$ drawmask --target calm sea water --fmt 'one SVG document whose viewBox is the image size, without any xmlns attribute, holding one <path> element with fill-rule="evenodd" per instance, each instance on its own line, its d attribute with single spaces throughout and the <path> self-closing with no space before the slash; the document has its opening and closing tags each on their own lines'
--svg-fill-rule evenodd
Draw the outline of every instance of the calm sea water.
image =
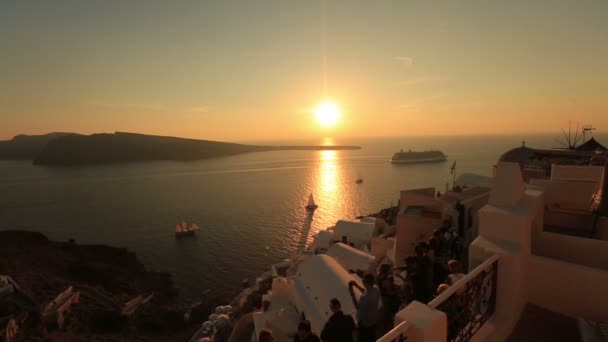
<svg viewBox="0 0 608 342">
<path fill-rule="evenodd" d="M 397 202 L 400 189 L 434 186 L 443 191 L 453 161 L 457 161 L 457 171 L 490 175 L 499 156 L 508 149 L 521 145 L 522 136 L 478 137 L 424 137 L 340 140 L 332 143 L 361 145 L 364 149 L 355 151 L 282 151 L 257 153 L 193 162 L 155 162 L 66 168 L 33 166 L 29 161 L 0 161 L 0 229 L 15 229 L 39 231 L 56 240 L 76 239 L 77 243 L 96 243 L 129 248 L 136 253 L 149 269 L 171 272 L 184 300 L 193 299 L 209 288 L 214 295 L 228 296 L 238 289 L 243 278 L 252 279 L 269 269 L 269 265 L 287 258 L 304 245 L 314 233 L 332 225 L 339 219 L 350 219 L 379 210 Z M 444 163 L 397 166 L 388 162 L 392 154 L 401 148 L 415 150 L 440 149 L 448 155 L 449 161 Z M 202 228 L 194 238 L 175 239 L 174 226 L 182 218 L 196 223 Z M 525 136 L 529 146 L 546 148 L 553 145 L 553 136 Z M 319 206 L 311 221 L 304 209 L 308 196 L 312 191 Z M 357 178 L 364 178 L 364 184 L 354 184 Z M 290 143 L 324 143 L 317 141 L 295 142 Z"/>
</svg>

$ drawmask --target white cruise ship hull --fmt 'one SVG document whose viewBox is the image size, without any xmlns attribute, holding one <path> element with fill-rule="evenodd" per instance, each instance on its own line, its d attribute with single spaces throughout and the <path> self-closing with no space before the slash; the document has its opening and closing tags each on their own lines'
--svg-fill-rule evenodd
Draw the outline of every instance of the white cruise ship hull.
<svg viewBox="0 0 608 342">
<path fill-rule="evenodd" d="M 443 162 L 447 160 L 447 158 L 445 157 L 438 157 L 436 158 L 431 158 L 411 159 L 391 159 L 391 163 L 398 164 L 409 164 L 426 163 L 439 162 Z"/>
</svg>

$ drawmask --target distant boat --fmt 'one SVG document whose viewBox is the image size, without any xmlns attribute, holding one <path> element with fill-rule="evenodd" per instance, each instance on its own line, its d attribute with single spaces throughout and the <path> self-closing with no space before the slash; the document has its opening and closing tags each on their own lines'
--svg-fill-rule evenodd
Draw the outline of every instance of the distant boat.
<svg viewBox="0 0 608 342">
<path fill-rule="evenodd" d="M 363 179 L 360 178 L 356 180 L 356 184 L 362 184 L 363 183 Z"/>
<path fill-rule="evenodd" d="M 309 197 L 308 202 L 306 207 L 307 211 L 311 211 L 311 212 L 318 208 L 318 206 L 314 201 L 313 194 L 311 193 Z"/>
<path fill-rule="evenodd" d="M 184 236 L 189 236 L 194 235 L 195 232 L 201 228 L 196 224 L 192 223 L 188 226 L 184 219 L 181 222 L 176 225 L 176 229 L 175 234 L 177 237 Z"/>
<path fill-rule="evenodd" d="M 434 150 L 428 151 L 419 152 L 408 150 L 410 151 L 405 152 L 402 150 L 394 154 L 391 160 L 391 163 L 406 164 L 424 163 L 431 162 L 442 162 L 447 160 L 446 156 L 443 152 Z"/>
</svg>

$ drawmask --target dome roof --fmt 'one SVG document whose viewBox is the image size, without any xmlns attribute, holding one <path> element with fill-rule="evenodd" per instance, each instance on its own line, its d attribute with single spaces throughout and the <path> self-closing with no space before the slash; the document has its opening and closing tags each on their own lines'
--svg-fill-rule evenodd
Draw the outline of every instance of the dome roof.
<svg viewBox="0 0 608 342">
<path fill-rule="evenodd" d="M 587 141 L 583 144 L 577 147 L 576 150 L 583 151 L 595 151 L 597 150 L 604 151 L 608 150 L 606 148 L 598 142 L 592 137 Z"/>
<path fill-rule="evenodd" d="M 502 154 L 500 158 L 499 157 L 499 162 L 516 162 L 518 163 L 528 161 L 535 156 L 535 152 L 533 149 L 529 148 L 522 144 L 522 146 L 517 148 L 512 149 Z"/>
</svg>

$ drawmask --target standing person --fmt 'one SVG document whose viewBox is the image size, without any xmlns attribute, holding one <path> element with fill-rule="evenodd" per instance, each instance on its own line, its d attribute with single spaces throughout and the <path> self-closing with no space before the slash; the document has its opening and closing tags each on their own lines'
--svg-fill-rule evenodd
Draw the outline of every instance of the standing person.
<svg viewBox="0 0 608 342">
<path fill-rule="evenodd" d="M 299 324 L 297 333 L 294 337 L 294 342 L 322 342 L 316 334 L 312 333 L 311 328 L 310 322 L 306 320 L 302 320 Z"/>
<path fill-rule="evenodd" d="M 433 290 L 437 288 L 440 284 L 444 283 L 446 278 L 448 274 L 446 267 L 446 257 L 444 256 L 444 252 L 442 248 L 442 238 L 441 234 L 439 230 L 435 230 L 433 236 L 429 241 L 430 250 L 428 254 L 431 258 L 432 262 L 433 276 Z"/>
<path fill-rule="evenodd" d="M 399 267 L 400 270 L 405 270 L 406 272 L 405 277 L 399 273 L 395 274 L 398 277 L 403 281 L 401 288 L 399 290 L 399 299 L 400 305 L 399 310 L 400 310 L 414 300 L 414 296 L 413 275 L 416 273 L 417 257 L 411 256 L 405 259 L 405 266 Z"/>
<path fill-rule="evenodd" d="M 435 262 L 432 262 L 432 268 L 433 288 L 437 288 L 440 284 L 445 283 L 448 275 L 448 271 L 444 265 L 437 261 L 433 261 Z"/>
<path fill-rule="evenodd" d="M 354 305 L 357 309 L 358 333 L 358 342 L 372 342 L 376 341 L 376 327 L 379 317 L 379 311 L 380 293 L 377 287 L 374 286 L 374 277 L 370 274 L 366 274 L 363 278 L 363 283 L 364 287 L 362 287 L 354 281 L 349 282 L 349 291 L 353 300 Z M 362 293 L 358 302 L 355 297 L 353 287 L 357 287 Z"/>
<path fill-rule="evenodd" d="M 341 309 L 341 302 L 336 298 L 332 298 L 330 301 L 330 308 L 333 313 L 326 323 L 321 334 L 321 339 L 325 342 L 334 342 L 332 341 L 341 342 L 351 342 L 354 340 L 353 336 L 356 326 L 352 317 L 343 313 Z"/>
<path fill-rule="evenodd" d="M 380 332 L 384 334 L 393 328 L 393 317 L 398 312 L 400 304 L 399 291 L 398 287 L 395 284 L 391 266 L 392 265 L 386 264 L 381 265 L 379 273 L 377 277 L 377 281 L 382 301 L 382 309 L 381 320 L 382 326 Z"/>
<path fill-rule="evenodd" d="M 433 263 L 431 258 L 427 254 L 429 247 L 425 242 L 421 242 L 415 247 L 416 255 L 415 264 L 411 277 L 413 289 L 413 300 L 416 300 L 426 304 L 431 300 L 432 296 L 435 291 L 436 287 L 433 286 Z"/>
<path fill-rule="evenodd" d="M 464 259 L 466 255 L 465 248 L 465 241 L 463 237 L 457 234 L 459 233 L 455 232 L 454 233 L 454 238 L 452 248 L 453 248 L 452 255 L 453 253 L 453 258 L 463 260 L 463 257 Z"/>
<path fill-rule="evenodd" d="M 434 251 L 435 261 L 436 261 L 445 266 L 447 262 L 447 258 L 449 254 L 448 243 L 444 235 L 444 231 L 440 229 L 435 230 L 431 239 L 429 243 Z"/>
<path fill-rule="evenodd" d="M 448 282 L 447 280 L 448 285 L 452 285 L 465 276 L 463 272 L 462 271 L 462 267 L 461 263 L 457 260 L 450 260 L 448 263 L 449 272 L 450 272 L 449 276 L 447 278 Z"/>
<path fill-rule="evenodd" d="M 450 226 L 447 231 L 446 236 L 449 237 L 450 245 L 449 243 L 450 249 L 450 254 L 452 258 L 458 258 L 460 257 L 459 250 L 460 238 L 458 232 L 455 228 Z"/>
<path fill-rule="evenodd" d="M 274 338 L 271 331 L 267 329 L 263 329 L 260 333 L 259 335 L 258 342 L 273 342 L 274 340 Z"/>
<path fill-rule="evenodd" d="M 448 267 L 450 271 L 450 274 L 447 279 L 447 283 L 451 286 L 464 277 L 464 273 L 462 273 L 462 264 L 457 260 L 450 260 L 448 263 Z M 464 287 L 455 292 L 458 296 L 464 294 Z M 458 298 L 459 304 L 464 305 L 463 300 L 465 298 Z"/>
</svg>

